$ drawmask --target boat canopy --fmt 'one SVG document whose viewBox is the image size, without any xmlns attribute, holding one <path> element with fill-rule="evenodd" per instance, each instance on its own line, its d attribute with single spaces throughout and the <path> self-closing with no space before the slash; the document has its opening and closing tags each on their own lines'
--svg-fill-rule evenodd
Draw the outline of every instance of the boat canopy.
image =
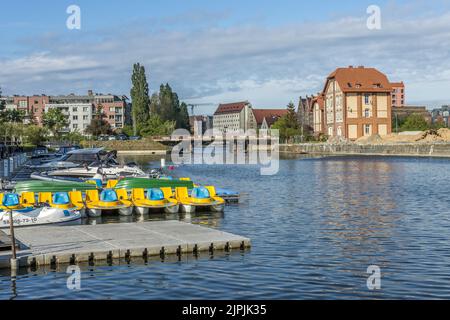
<svg viewBox="0 0 450 320">
<path fill-rule="evenodd" d="M 147 191 L 147 198 L 148 200 L 159 201 L 164 199 L 164 194 L 162 190 L 158 188 L 153 188 L 148 190 Z"/>
<path fill-rule="evenodd" d="M 193 189 L 191 193 L 191 197 L 199 199 L 206 199 L 210 198 L 210 194 L 208 190 L 204 187 L 197 187 Z"/>
</svg>

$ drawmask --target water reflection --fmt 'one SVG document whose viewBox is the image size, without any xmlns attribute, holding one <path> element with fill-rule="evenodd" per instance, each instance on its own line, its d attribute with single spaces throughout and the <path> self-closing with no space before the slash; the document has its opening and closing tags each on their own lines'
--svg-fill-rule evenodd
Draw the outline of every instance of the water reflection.
<svg viewBox="0 0 450 320">
<path fill-rule="evenodd" d="M 16 284 L 18 298 L 49 298 L 60 297 L 93 299 L 99 298 L 159 299 L 163 298 L 222 299 L 255 299 L 414 298 L 450 298 L 450 278 L 448 271 L 450 263 L 450 201 L 446 187 L 450 161 L 441 159 L 341 157 L 326 158 L 305 158 L 297 156 L 292 159 L 281 159 L 279 173 L 274 176 L 260 176 L 258 166 L 216 166 L 186 165 L 175 168 L 174 176 L 189 176 L 194 181 L 240 191 L 242 198 L 239 204 L 226 207 L 224 213 L 199 212 L 192 214 L 134 216 L 130 217 L 108 216 L 82 221 L 91 224 L 173 219 L 212 227 L 252 238 L 252 251 L 197 259 L 192 255 L 182 257 L 181 261 L 136 261 L 105 266 L 96 265 L 83 271 L 84 290 L 76 295 L 64 289 L 67 275 L 61 270 L 18 274 Z M 382 273 L 382 289 L 376 292 L 366 290 L 367 267 L 373 264 L 380 266 Z M 0 275 L 0 299 L 14 296 L 9 275 Z M 141 157 L 139 161 L 149 168 L 159 165 L 159 158 Z"/>
</svg>

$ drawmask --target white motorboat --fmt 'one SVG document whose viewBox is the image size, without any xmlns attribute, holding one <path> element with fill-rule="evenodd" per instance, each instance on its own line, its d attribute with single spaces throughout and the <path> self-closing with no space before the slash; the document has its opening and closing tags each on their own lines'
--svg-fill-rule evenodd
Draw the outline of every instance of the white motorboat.
<svg viewBox="0 0 450 320">
<path fill-rule="evenodd" d="M 81 219 L 81 212 L 76 208 L 69 208 L 65 209 L 61 208 L 55 208 L 48 205 L 38 207 L 32 206 L 28 207 L 21 204 L 19 196 L 16 194 L 0 194 L 0 229 L 10 227 L 10 211 L 12 211 L 13 221 L 13 226 L 18 227 L 33 226 L 49 224 L 64 224 Z"/>
<path fill-rule="evenodd" d="M 58 169 L 73 168 L 96 162 L 102 161 L 108 158 L 111 158 L 115 155 L 114 152 L 107 152 L 102 148 L 89 148 L 85 149 L 79 149 L 70 151 L 66 154 L 49 161 L 42 162 L 38 164 L 34 164 L 28 165 L 29 168 L 41 171 L 53 170 Z"/>
<path fill-rule="evenodd" d="M 91 179 L 100 174 L 103 179 L 116 179 L 120 177 L 144 177 L 148 176 L 137 165 L 133 163 L 121 165 L 116 161 L 116 151 L 107 152 L 100 148 L 93 148 L 89 149 L 82 149 L 72 151 L 58 160 L 36 166 L 30 167 L 39 171 L 32 174 L 31 178 L 39 180 L 52 181 L 51 179 L 61 177 L 87 179 Z"/>
</svg>

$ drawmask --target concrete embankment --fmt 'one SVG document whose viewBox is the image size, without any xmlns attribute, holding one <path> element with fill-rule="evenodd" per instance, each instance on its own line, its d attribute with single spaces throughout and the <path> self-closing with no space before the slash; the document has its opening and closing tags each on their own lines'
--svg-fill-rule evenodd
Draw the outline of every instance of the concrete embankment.
<svg viewBox="0 0 450 320">
<path fill-rule="evenodd" d="M 284 153 L 303 154 L 332 155 L 360 155 L 383 156 L 412 156 L 435 157 L 450 157 L 450 143 L 412 143 L 390 144 L 380 144 L 376 145 L 364 144 L 339 144 L 317 143 L 306 143 L 302 144 L 286 144 L 280 145 L 280 152 Z"/>
<path fill-rule="evenodd" d="M 116 150 L 119 154 L 142 155 L 163 155 L 167 153 L 168 147 L 164 145 L 154 141 L 150 139 L 141 139 L 143 140 L 132 141 L 128 140 L 124 141 L 84 141 L 80 144 L 85 148 L 92 147 L 103 147 L 109 150 Z"/>
</svg>

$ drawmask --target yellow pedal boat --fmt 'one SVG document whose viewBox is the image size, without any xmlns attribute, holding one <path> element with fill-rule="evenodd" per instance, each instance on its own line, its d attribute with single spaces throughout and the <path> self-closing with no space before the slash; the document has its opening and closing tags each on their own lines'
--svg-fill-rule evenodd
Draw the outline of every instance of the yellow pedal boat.
<svg viewBox="0 0 450 320">
<path fill-rule="evenodd" d="M 132 190 L 132 195 L 131 199 L 137 213 L 142 215 L 154 211 L 163 211 L 166 213 L 173 214 L 178 212 L 179 208 L 178 201 L 173 198 L 172 189 L 170 188 L 154 188 L 145 190 L 141 188 L 137 188 Z"/>
<path fill-rule="evenodd" d="M 210 186 L 202 187 L 198 186 L 193 188 L 190 196 L 186 187 L 176 188 L 176 198 L 180 204 L 181 210 L 183 212 L 190 213 L 194 213 L 198 209 L 204 209 L 217 212 L 223 212 L 225 205 L 225 201 L 221 198 L 216 196 L 216 192 L 214 186 Z"/>
<path fill-rule="evenodd" d="M 128 195 L 126 189 L 119 189 L 115 190 L 111 189 L 105 189 L 100 192 L 97 190 L 86 190 L 86 206 L 89 217 L 100 217 L 104 211 L 118 211 L 119 214 L 123 216 L 127 216 L 131 215 L 133 211 L 133 207 L 132 202 L 128 199 Z"/>
</svg>

